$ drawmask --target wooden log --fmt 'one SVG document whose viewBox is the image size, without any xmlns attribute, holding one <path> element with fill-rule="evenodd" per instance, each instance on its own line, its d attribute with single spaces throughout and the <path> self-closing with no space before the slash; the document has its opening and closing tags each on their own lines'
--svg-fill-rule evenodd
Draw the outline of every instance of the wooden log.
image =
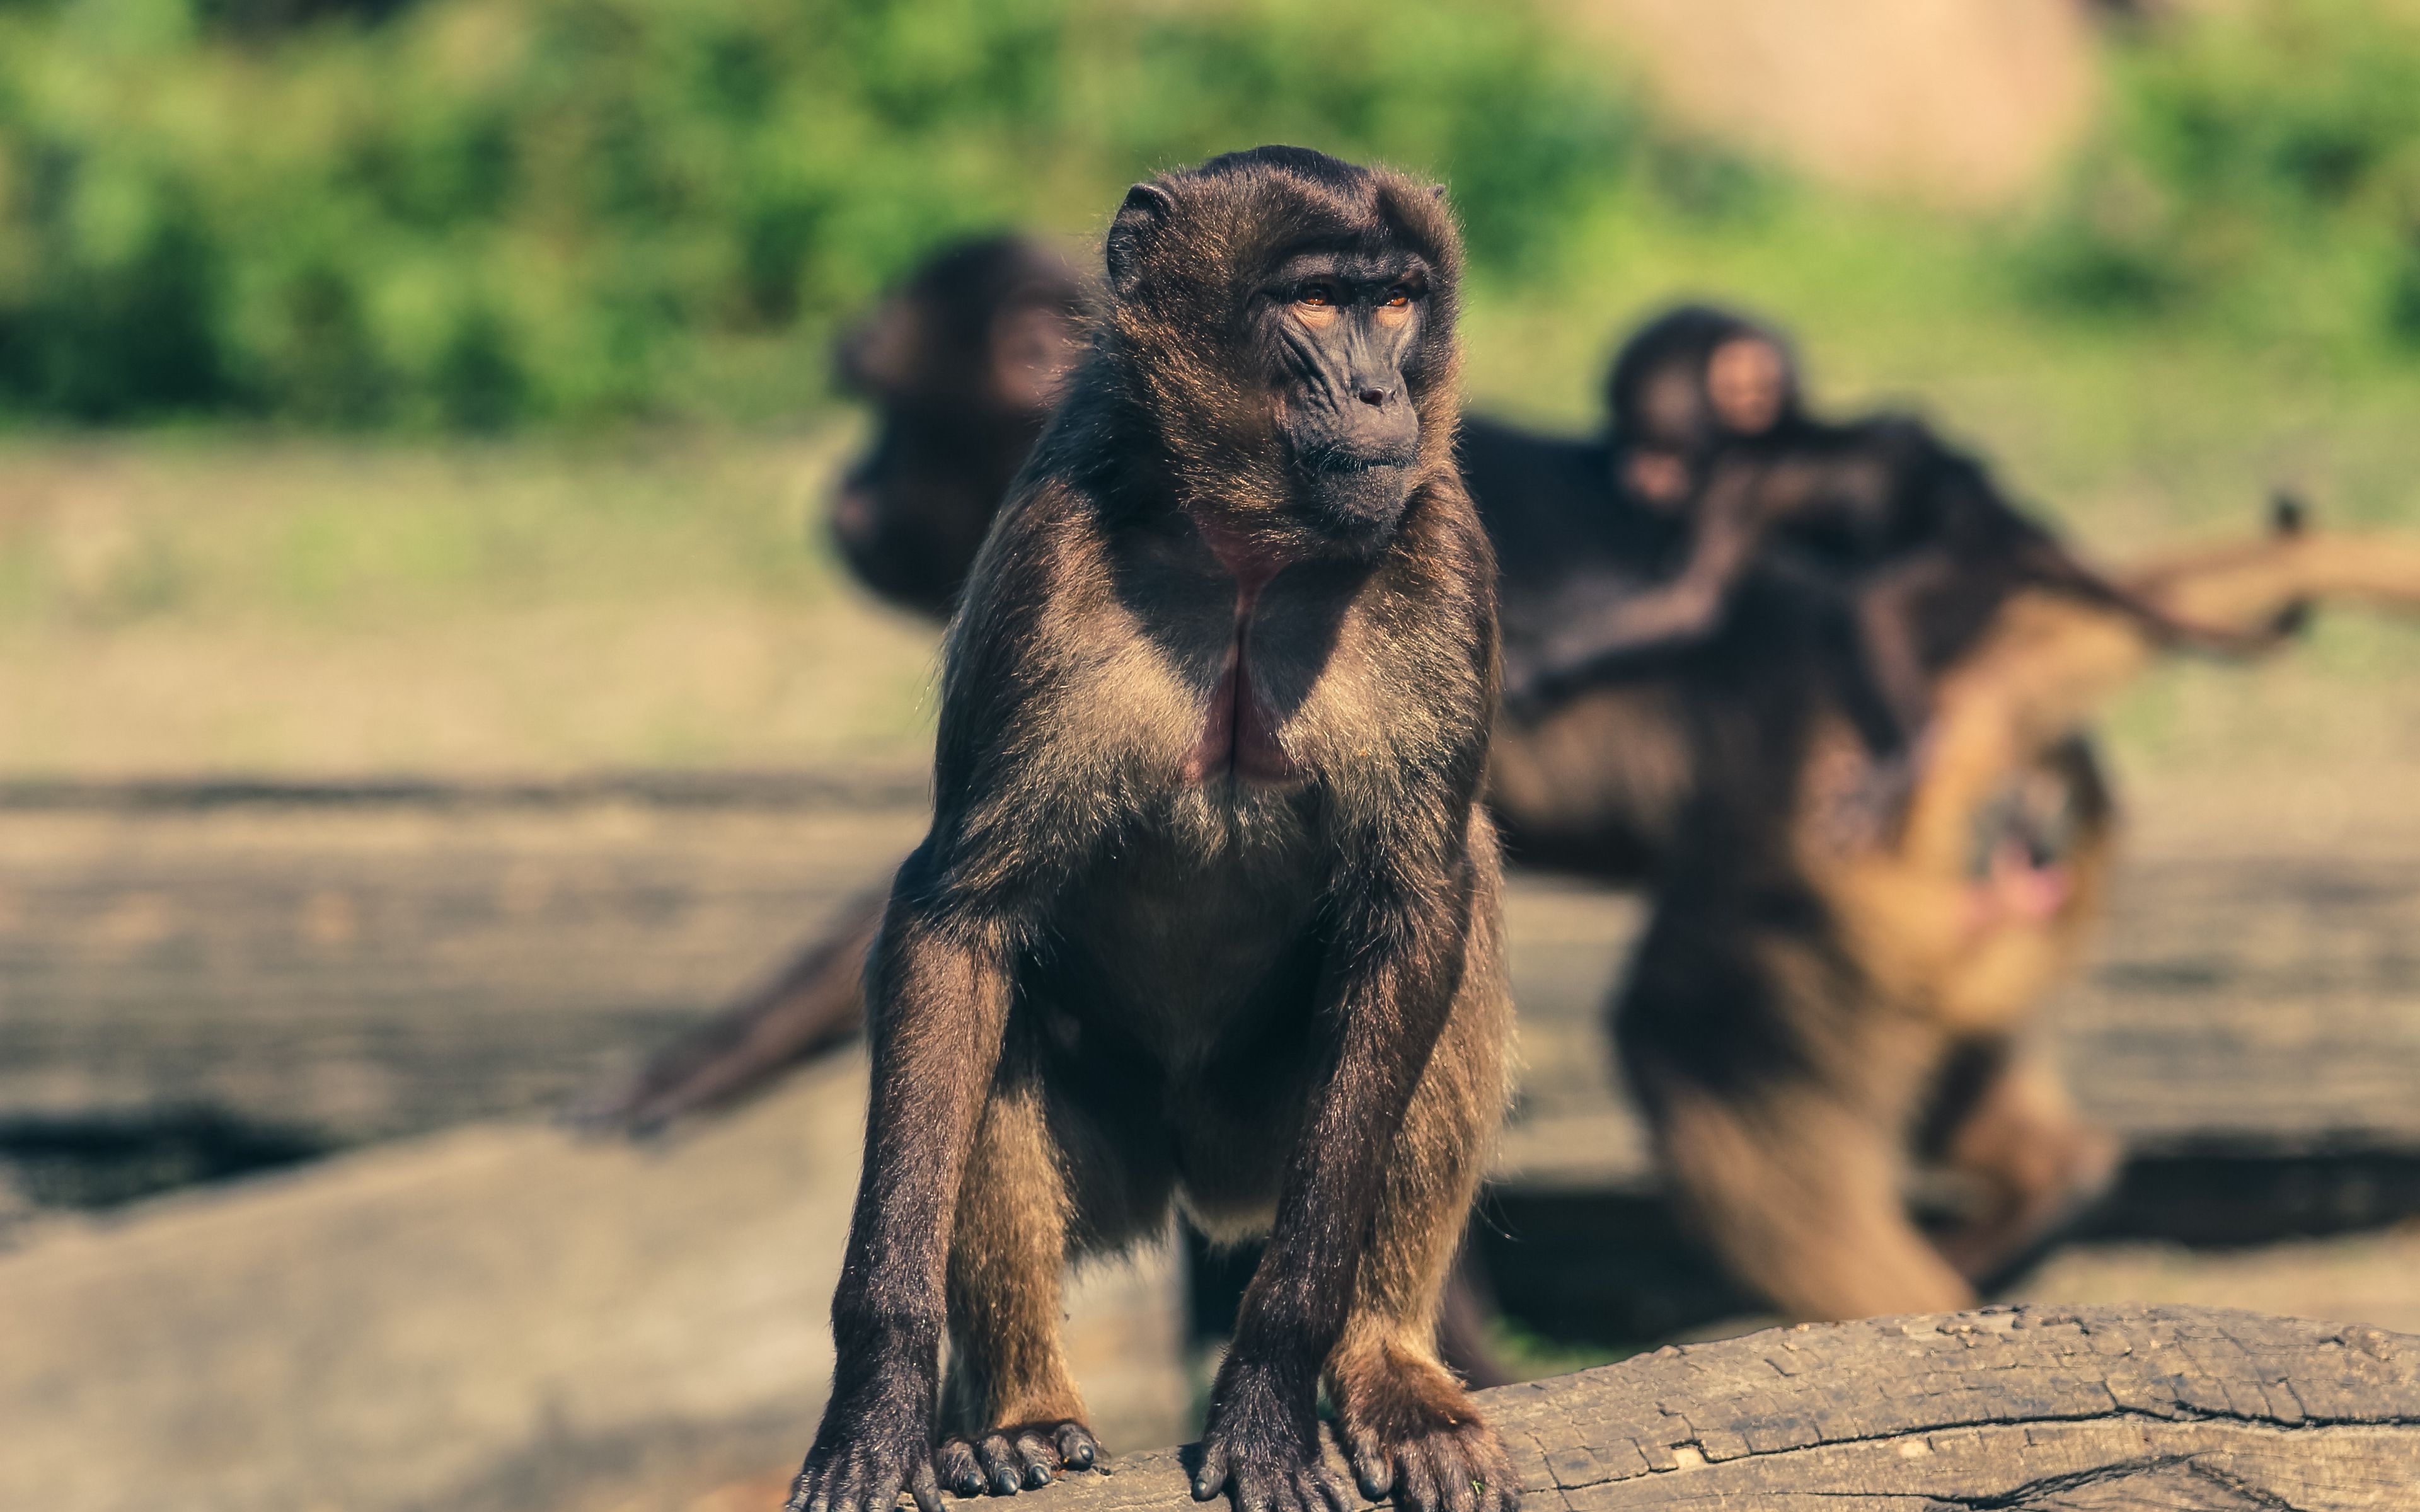
<svg viewBox="0 0 2420 1512">
<path fill-rule="evenodd" d="M 1667 1348 L 1616 1365 L 1483 1393 L 1480 1399 L 1522 1473 L 1525 1512 L 1605 1512 L 1656 1507 L 1823 1512 L 1933 1512 L 1986 1507 L 2019 1512 L 2232 1512 L 2407 1509 L 2420 1504 L 2420 1338 L 2364 1328 L 2201 1308 L 2021 1308 L 1785 1328 L 1711 1344 Z M 1017 1501 L 1024 1512 L 1190 1512 L 1187 1450 L 1165 1450 L 1118 1460 L 1109 1475 L 1076 1475 Z"/>
</svg>

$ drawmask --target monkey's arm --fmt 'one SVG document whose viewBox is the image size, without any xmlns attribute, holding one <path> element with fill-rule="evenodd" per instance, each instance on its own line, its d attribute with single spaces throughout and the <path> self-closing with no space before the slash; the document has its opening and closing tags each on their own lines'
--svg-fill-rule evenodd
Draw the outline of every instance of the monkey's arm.
<svg viewBox="0 0 2420 1512">
<path fill-rule="evenodd" d="M 1399 863 L 1373 865 L 1330 890 L 1340 910 L 1329 949 L 1321 1018 L 1331 1036 L 1322 1075 L 1288 1168 L 1268 1245 L 1243 1300 L 1233 1342 L 1218 1377 L 1194 1494 L 1203 1501 L 1218 1493 L 1232 1473 L 1249 1483 L 1272 1457 L 1289 1447 L 1318 1464 L 1317 1425 L 1312 1411 L 1319 1373 L 1343 1329 L 1395 1140 L 1416 1085 L 1433 1053 L 1462 975 L 1477 876 L 1465 833 L 1446 855 L 1414 864 L 1435 872 L 1426 885 Z M 1461 1213 L 1442 1213 L 1435 1221 L 1459 1224 Z"/>
<path fill-rule="evenodd" d="M 954 1215 L 977 1122 L 1001 1054 L 1008 1005 L 1014 929 L 1002 913 L 946 892 L 936 841 L 929 840 L 901 869 L 876 947 L 871 1004 L 873 1074 L 863 1167 L 831 1317 L 837 1356 L 830 1396 L 790 1505 L 823 1512 L 886 1512 L 904 1486 L 924 1512 L 941 1509 L 932 1460 L 941 1341 L 946 1325 L 944 1284 Z"/>
<path fill-rule="evenodd" d="M 1733 463 L 1716 473 L 1702 496 L 1688 559 L 1670 582 L 1621 599 L 1554 632 L 1532 662 L 1509 674 L 1504 696 L 1512 705 L 1532 704 L 1559 695 L 1616 664 L 1702 640 L 1717 627 L 1730 596 L 1755 554 L 1761 536 L 1756 470 L 1748 464 Z"/>
</svg>

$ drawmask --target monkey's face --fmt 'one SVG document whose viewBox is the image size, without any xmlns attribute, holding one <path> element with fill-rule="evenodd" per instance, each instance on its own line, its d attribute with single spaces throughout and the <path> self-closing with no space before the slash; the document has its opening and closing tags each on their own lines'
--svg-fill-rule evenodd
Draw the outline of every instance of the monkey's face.
<svg viewBox="0 0 2420 1512">
<path fill-rule="evenodd" d="M 1635 495 L 1661 507 L 1675 507 L 1693 492 L 1712 455 L 1724 444 L 1767 437 L 1798 412 L 1799 394 L 1795 365 L 1782 337 L 1745 317 L 1703 306 L 1683 306 L 1648 324 L 1631 338 L 1617 360 L 1609 385 L 1613 424 L 1628 459 L 1622 482 Z"/>
<path fill-rule="evenodd" d="M 833 539 L 855 575 L 887 599 L 936 616 L 946 615 L 1008 485 L 1055 403 L 1080 349 L 1072 273 L 1053 279 L 1046 252 L 1003 239 L 947 249 L 842 339 L 835 353 L 839 387 L 869 402 L 876 411 L 875 439 L 840 482 L 829 519 Z"/>
<path fill-rule="evenodd" d="M 1390 532 L 1404 506 L 1419 459 L 1420 419 L 1407 389 L 1407 360 L 1421 344 L 1430 283 L 1428 267 L 1417 256 L 1398 250 L 1373 254 L 1303 252 L 1284 259 L 1252 303 L 1253 341 L 1262 353 L 1276 428 L 1295 476 L 1302 513 L 1320 532 L 1353 543 Z"/>
<path fill-rule="evenodd" d="M 1795 399 L 1794 378 L 1786 355 L 1775 341 L 1758 332 L 1729 339 L 1714 348 L 1705 364 L 1705 391 L 1708 406 L 1720 427 L 1730 436 L 1744 438 L 1762 435 L 1776 426 Z"/>
<path fill-rule="evenodd" d="M 1385 547 L 1418 487 L 1452 468 L 1459 239 L 1436 190 L 1384 170 L 1364 169 L 1303 148 L 1260 147 L 1133 187 L 1105 242 L 1112 316 L 1105 357 L 1168 456 L 1184 509 L 1280 556 L 1365 557 Z"/>
</svg>

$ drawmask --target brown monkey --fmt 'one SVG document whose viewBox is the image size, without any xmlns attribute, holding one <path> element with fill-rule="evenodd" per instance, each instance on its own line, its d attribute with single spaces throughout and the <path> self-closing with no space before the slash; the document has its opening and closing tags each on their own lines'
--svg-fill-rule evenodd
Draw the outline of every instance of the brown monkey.
<svg viewBox="0 0 2420 1512">
<path fill-rule="evenodd" d="M 1749 570 L 1792 570 L 1835 585 L 1850 598 L 1861 647 L 1854 712 L 1877 753 L 1895 756 L 1925 723 L 1934 673 L 1976 638 L 2000 603 L 2026 587 L 2045 588 L 2134 615 L 2164 643 L 2241 654 L 2274 647 L 2273 631 L 2196 625 L 2131 594 L 2092 569 L 2006 499 L 1978 461 L 1945 445 L 1925 424 L 1905 416 L 1883 415 L 1847 424 L 1820 423 L 1804 410 L 1794 359 L 1779 334 L 1735 314 L 1688 305 L 1647 324 L 1623 347 L 1607 384 L 1622 482 L 1644 501 L 1684 517 L 1691 544 L 1668 580 L 1560 627 L 1528 672 L 1515 670 L 1507 690 L 1515 702 L 1532 702 L 1620 657 L 1710 634 Z"/>
<path fill-rule="evenodd" d="M 1873 757 L 1831 700 L 1789 697 L 1785 663 L 1762 692 L 1699 709 L 1699 792 L 1662 878 L 1654 914 L 1613 1016 L 1622 1069 L 1648 1119 L 1675 1194 L 1733 1273 L 1793 1316 L 1817 1319 L 1961 1307 L 2106 1181 L 2117 1152 L 2107 1136 L 2080 1123 L 2050 1071 L 2018 1048 L 2035 1004 L 2072 962 L 2095 916 L 2111 853 L 2113 805 L 2078 732 L 2106 699 L 2165 647 L 2139 614 L 2038 588 L 2011 596 L 1940 679 L 1929 751 L 1898 831 L 1885 841 L 1843 846 L 1822 812 L 1856 789 Z M 2121 579 L 2125 591 L 2166 613 L 2254 633 L 2310 600 L 2336 596 L 2420 609 L 2420 548 L 2389 540 L 2357 541 L 2286 531 L 2267 542 L 2180 560 Z M 1900 1177 L 1919 1152 L 1973 1177 L 1981 1202 L 1962 1227 L 1930 1239 L 1908 1217 Z M 1751 589 L 1743 622 L 1723 633 L 1771 637 L 1789 612 Z"/>
<path fill-rule="evenodd" d="M 1014 1492 L 1097 1455 L 1056 1337 L 1062 1271 L 1072 1257 L 1156 1235 L 1176 1200 L 1215 1233 L 1271 1233 L 1214 1391 L 1193 1490 L 1231 1493 L 1239 1512 L 1345 1512 L 1350 1493 L 1323 1468 L 1315 1404 L 1324 1379 L 1361 1490 L 1430 1512 L 1509 1509 L 1518 1494 L 1504 1451 L 1433 1352 L 1437 1298 L 1504 1100 L 1508 1024 L 1493 830 L 1478 803 L 1495 677 L 1492 558 L 1452 462 L 1458 239 L 1432 190 L 1299 148 L 1262 147 L 1134 187 L 1109 230 L 1107 322 L 983 548 L 946 646 L 933 827 L 895 883 L 871 973 L 874 1079 L 865 1163 L 832 1319 L 839 1352 L 830 1401 L 790 1502 L 804 1512 L 879 1512 L 905 1488 L 933 1512 L 940 1490 Z M 940 1440 L 939 1343 L 952 1342 L 949 1436 Z"/>
<path fill-rule="evenodd" d="M 897 606 L 937 620 L 946 619 L 1007 486 L 1037 440 L 1081 349 L 1089 285 L 1055 250 L 1030 238 L 1004 235 L 954 243 L 923 264 L 836 344 L 835 365 L 841 388 L 871 402 L 876 422 L 869 446 L 845 473 L 831 504 L 828 526 L 844 560 L 867 588 Z M 862 1023 L 863 967 L 889 889 L 876 888 L 845 903 L 828 933 L 736 1001 L 651 1056 L 636 1075 L 586 1100 L 572 1114 L 582 1123 L 647 1134 L 688 1113 L 742 1098 L 779 1069 L 853 1040 Z"/>
<path fill-rule="evenodd" d="M 832 536 L 852 571 L 882 597 L 937 620 L 946 618 L 1008 483 L 1033 445 L 1080 352 L 1087 285 L 1054 250 L 1026 238 L 1000 236 L 955 245 L 925 264 L 839 343 L 836 364 L 841 386 L 874 404 L 878 426 L 870 445 L 843 480 L 829 518 Z"/>
</svg>

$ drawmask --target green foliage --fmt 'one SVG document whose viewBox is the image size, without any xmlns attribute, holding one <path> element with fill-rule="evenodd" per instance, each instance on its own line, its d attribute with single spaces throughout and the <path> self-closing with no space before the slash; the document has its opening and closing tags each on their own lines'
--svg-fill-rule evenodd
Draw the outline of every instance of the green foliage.
<svg viewBox="0 0 2420 1512">
<path fill-rule="evenodd" d="M 1604 68 L 1572 56 L 1534 15 L 1434 0 L 1338 0 L 1313 8 L 1264 0 L 1165 7 L 1078 0 L 431 0 L 405 7 L 318 0 L 68 0 L 0 8 L 0 411 L 101 423 L 183 413 L 264 415 L 303 424 L 497 430 L 532 421 L 704 410 L 760 419 L 817 396 L 822 329 L 944 235 L 1010 223 L 1090 231 L 1133 177 L 1243 145 L 1283 139 L 1414 167 L 1450 181 L 1482 276 L 1545 266 L 1586 207 L 1632 192 L 1695 214 L 1731 214 L 1753 200 L 1754 178 L 1724 159 L 1659 137 Z"/>
<path fill-rule="evenodd" d="M 2024 251 L 2031 285 L 2054 303 L 2091 313 L 2203 319 L 2266 340 L 2315 338 L 2356 347 L 2384 341 L 2420 350 L 2420 12 L 2382 0 L 2255 0 L 2211 8 L 2144 30 L 2118 53 L 2116 104 L 2103 142 L 2084 159 L 2071 190 Z"/>
</svg>

